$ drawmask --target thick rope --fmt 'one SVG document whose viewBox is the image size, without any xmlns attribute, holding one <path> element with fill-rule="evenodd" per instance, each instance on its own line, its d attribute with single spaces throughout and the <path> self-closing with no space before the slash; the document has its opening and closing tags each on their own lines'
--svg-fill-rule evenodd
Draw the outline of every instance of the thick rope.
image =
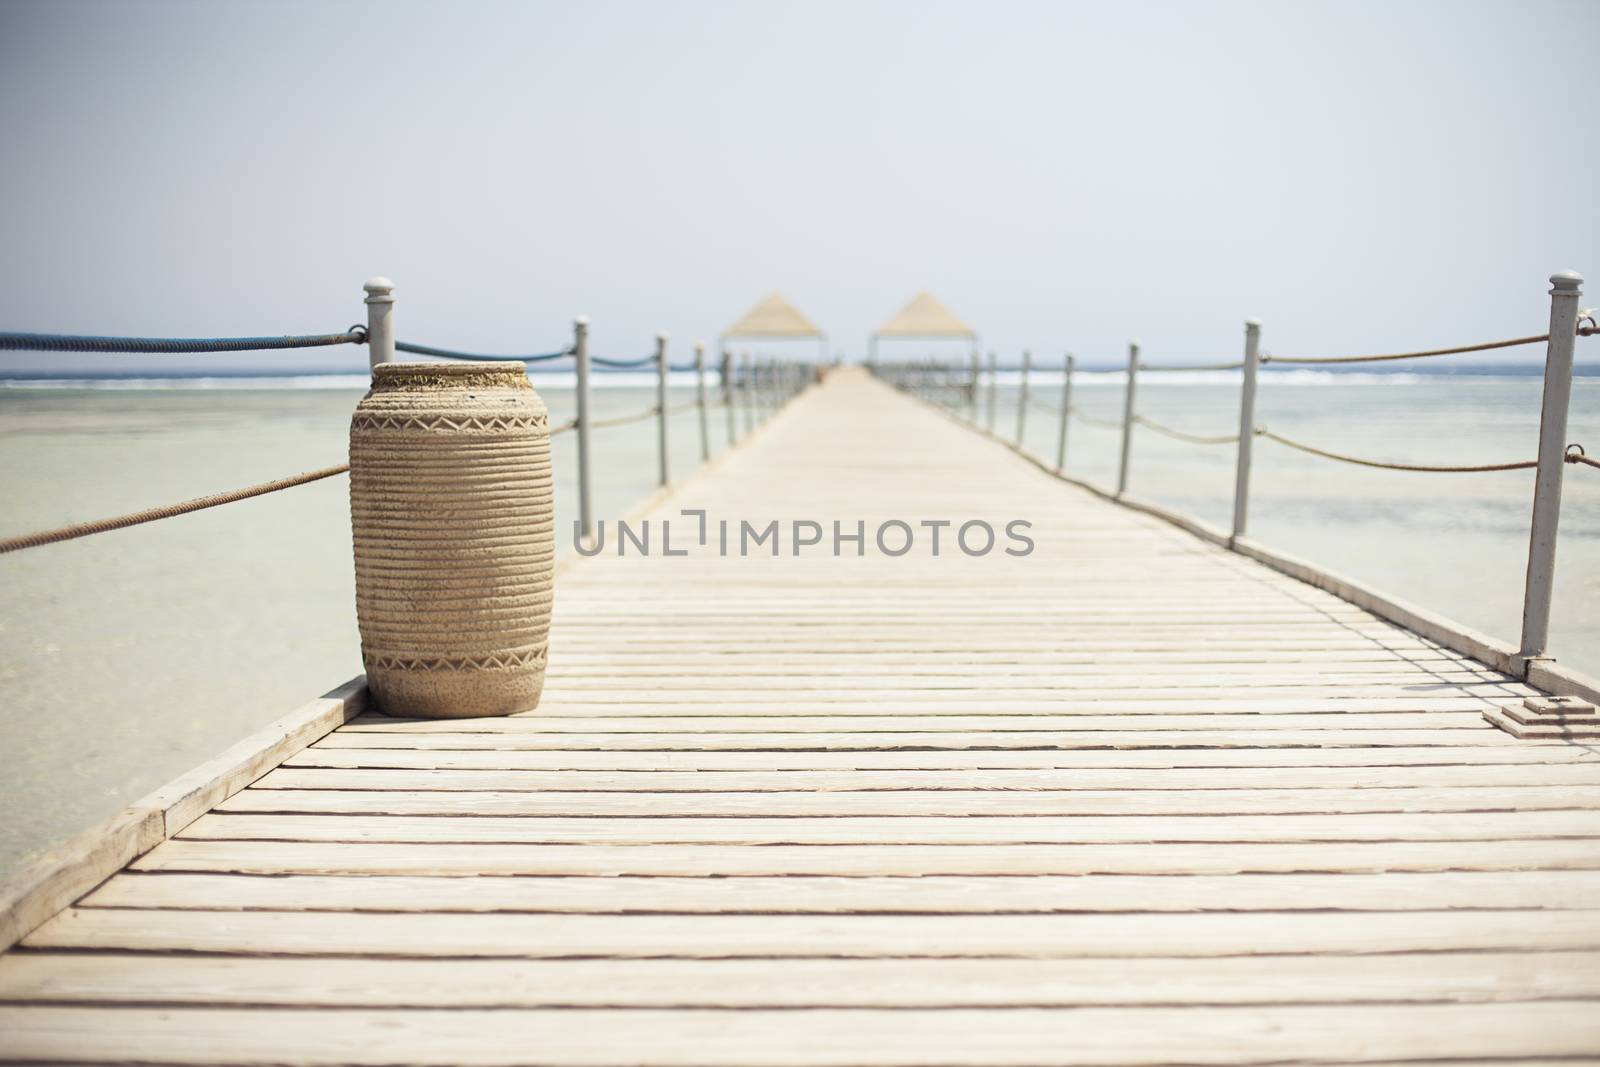
<svg viewBox="0 0 1600 1067">
<path fill-rule="evenodd" d="M 305 348 L 367 343 L 366 329 L 358 326 L 338 334 L 262 337 L 221 338 L 153 338 L 68 335 L 22 332 L 0 332 L 0 350 L 114 353 L 206 353 Z"/>
<path fill-rule="evenodd" d="M 1085 415 L 1075 407 L 1070 411 L 1074 418 L 1088 425 L 1113 429 L 1122 429 L 1122 421 L 1113 419 L 1101 419 Z"/>
<path fill-rule="evenodd" d="M 590 356 L 590 362 L 601 367 L 620 368 L 637 368 L 652 365 L 657 361 L 654 354 L 637 359 L 627 360 L 613 359 L 596 356 Z"/>
<path fill-rule="evenodd" d="M 477 361 L 497 361 L 531 363 L 547 361 L 569 357 L 573 354 L 570 349 L 549 353 L 529 355 L 491 355 L 471 353 L 397 341 L 395 345 L 396 351 L 414 354 L 425 355 L 449 359 Z"/>
<path fill-rule="evenodd" d="M 1156 432 L 1181 441 L 1203 445 L 1217 445 L 1238 443 L 1239 438 L 1238 434 L 1210 436 L 1192 434 L 1157 422 L 1142 415 L 1137 415 L 1133 421 Z"/>
<path fill-rule="evenodd" d="M 624 425 L 656 417 L 659 411 L 655 406 L 638 413 L 624 416 L 619 416 L 607 419 L 597 419 L 591 421 L 590 428 L 595 429 L 607 428 Z"/>
<path fill-rule="evenodd" d="M 1582 445 L 1574 443 L 1567 446 L 1564 458 L 1567 463 L 1580 464 L 1600 469 L 1600 461 L 1586 455 Z"/>
<path fill-rule="evenodd" d="M 1537 461 L 1528 461 L 1494 464 L 1452 466 L 1403 464 L 1371 460 L 1330 452 L 1283 437 L 1262 427 L 1256 427 L 1255 434 L 1299 451 L 1324 458 L 1371 468 L 1391 470 L 1420 472 L 1459 473 L 1506 471 L 1537 468 Z"/>
<path fill-rule="evenodd" d="M 1549 341 L 1549 334 L 1500 341 L 1456 347 L 1389 354 L 1330 357 L 1288 357 L 1263 354 L 1260 358 L 1260 363 L 1325 364 L 1376 362 L 1441 356 L 1514 347 Z M 1584 329 L 1579 331 L 1580 335 L 1586 335 L 1591 331 Z"/>
<path fill-rule="evenodd" d="M 1222 363 L 1189 365 L 1169 364 L 1149 364 L 1141 363 L 1137 364 L 1137 371 L 1218 371 L 1240 369 L 1245 365 L 1242 361 Z"/>
<path fill-rule="evenodd" d="M 579 424 L 577 419 L 573 419 L 564 423 L 551 427 L 549 434 L 552 437 L 575 430 Z"/>
<path fill-rule="evenodd" d="M 203 497 L 177 504 L 153 508 L 120 516 L 70 525 L 11 538 L 0 540 L 0 554 L 56 543 L 172 517 L 227 504 L 328 478 L 348 471 L 348 464 L 342 464 L 229 492 Z"/>
</svg>

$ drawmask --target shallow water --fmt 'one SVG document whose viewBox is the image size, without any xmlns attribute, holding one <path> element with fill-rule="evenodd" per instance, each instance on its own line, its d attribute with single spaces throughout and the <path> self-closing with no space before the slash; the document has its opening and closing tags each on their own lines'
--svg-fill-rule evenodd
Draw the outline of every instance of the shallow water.
<svg viewBox="0 0 1600 1067">
<path fill-rule="evenodd" d="M 0 558 L 0 735 L 5 737 L 0 871 L 124 806 L 306 700 L 359 672 L 345 478 L 337 478 L 206 512 Z M 168 389 L 0 389 L 0 536 L 189 498 L 340 462 L 358 389 Z M 1257 443 L 1250 532 L 1258 539 L 1510 640 L 1518 631 L 1532 474 L 1432 475 L 1369 471 L 1308 457 L 1263 440 Z M 1538 436 L 1539 381 L 1432 380 L 1262 386 L 1258 420 L 1290 436 L 1334 449 L 1390 459 L 1459 463 L 1532 457 Z M 1559 659 L 1600 673 L 1600 470 L 1569 467 L 1559 559 L 1553 642 Z M 1141 429 L 1136 436 L 1130 486 L 1135 493 L 1224 525 L 1231 513 L 1233 448 L 1182 444 Z M 595 433 L 597 514 L 615 517 L 655 487 L 655 426 L 649 420 Z M 1151 417 L 1200 434 L 1228 434 L 1237 427 L 1237 383 L 1159 380 L 1153 373 L 1139 383 L 1140 408 Z M 1069 472 L 1106 486 L 1114 481 L 1118 431 L 1075 423 L 1069 441 Z M 1600 381 L 1576 385 L 1570 437 L 1600 454 Z M 1112 376 L 1080 375 L 1076 403 L 1088 414 L 1111 420 L 1120 414 L 1122 384 Z M 575 505 L 574 440 L 570 434 L 556 438 L 558 530 L 569 531 Z M 700 459 L 696 415 L 689 411 L 672 419 L 673 470 L 681 475 Z M 597 392 L 596 417 L 632 413 L 654 403 L 649 387 L 613 387 Z M 1058 422 L 1035 407 L 1024 430 L 1029 449 L 1054 458 Z M 573 415 L 570 390 L 540 384 L 557 424 Z M 997 420 L 1006 435 L 1016 427 L 1016 392 L 1002 386 Z M 1045 404 L 1057 401 L 1060 379 L 1041 374 L 1035 395 Z M 725 413 L 711 417 L 713 447 L 726 443 Z M 676 388 L 674 405 L 693 398 L 690 389 Z"/>
</svg>

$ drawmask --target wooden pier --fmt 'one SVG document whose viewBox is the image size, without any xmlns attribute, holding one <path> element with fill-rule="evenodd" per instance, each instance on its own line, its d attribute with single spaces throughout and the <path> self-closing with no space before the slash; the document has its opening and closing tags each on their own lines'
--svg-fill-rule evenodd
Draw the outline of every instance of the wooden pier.
<svg viewBox="0 0 1600 1067">
<path fill-rule="evenodd" d="M 509 719 L 409 722 L 361 714 L 175 794 L 155 846 L 123 844 L 133 861 L 80 899 L 62 876 L 51 916 L 0 959 L 0 1058 L 201 1064 L 1161 1064 L 1539 1061 L 1600 1054 L 1600 753 L 1592 744 L 1518 741 L 1483 721 L 1483 712 L 1537 690 L 1311 585 L 1053 478 L 1009 449 L 858 373 L 842 372 L 793 401 L 740 447 L 652 506 L 690 555 L 581 560 L 560 578 L 547 693 L 537 714 Z M 923 528 L 908 555 L 790 553 L 792 519 L 882 522 L 1030 520 L 1033 554 L 966 556 L 948 528 L 935 558 Z M 685 510 L 784 524 L 782 555 L 723 556 L 694 544 Z"/>
</svg>

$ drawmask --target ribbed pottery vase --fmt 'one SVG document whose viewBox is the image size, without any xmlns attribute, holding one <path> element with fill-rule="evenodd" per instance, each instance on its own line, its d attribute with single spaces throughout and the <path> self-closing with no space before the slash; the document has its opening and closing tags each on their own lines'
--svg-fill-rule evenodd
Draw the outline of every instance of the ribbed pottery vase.
<svg viewBox="0 0 1600 1067">
<path fill-rule="evenodd" d="M 372 389 L 357 406 L 350 429 L 350 480 L 358 620 L 369 690 L 378 709 L 390 715 L 441 718 L 504 715 L 536 708 L 543 685 L 552 601 L 555 546 L 552 474 L 547 411 L 521 364 L 481 363 L 428 364 L 386 363 L 374 367 Z"/>
</svg>

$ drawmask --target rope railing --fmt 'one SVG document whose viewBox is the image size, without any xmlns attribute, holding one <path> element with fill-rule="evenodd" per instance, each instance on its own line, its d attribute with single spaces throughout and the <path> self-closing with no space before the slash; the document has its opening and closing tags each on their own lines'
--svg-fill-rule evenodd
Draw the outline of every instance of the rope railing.
<svg viewBox="0 0 1600 1067">
<path fill-rule="evenodd" d="M 1501 349 L 1548 342 L 1549 334 L 1531 336 L 1477 344 L 1436 349 L 1384 354 L 1324 357 L 1306 357 L 1280 356 L 1264 353 L 1259 357 L 1262 364 L 1276 363 L 1316 365 L 1379 362 L 1435 357 Z M 1586 335 L 1592 331 L 1580 328 L 1579 335 Z"/>
<path fill-rule="evenodd" d="M 31 332 L 0 332 L 0 351 L 42 351 L 65 352 L 162 354 L 239 352 L 308 348 L 367 343 L 367 330 L 360 326 L 353 326 L 343 332 L 330 334 L 213 338 L 161 338 L 54 334 Z"/>
<path fill-rule="evenodd" d="M 1074 419 L 1087 425 L 1103 428 L 1114 429 L 1122 429 L 1122 421 L 1115 419 L 1104 419 L 1083 414 L 1080 410 L 1074 407 L 1070 412 Z"/>
<path fill-rule="evenodd" d="M 1245 366 L 1243 361 L 1228 362 L 1207 364 L 1162 364 L 1138 363 L 1138 371 L 1176 372 L 1193 371 L 1222 371 L 1239 369 Z"/>
<path fill-rule="evenodd" d="M 1600 460 L 1588 456 L 1581 444 L 1574 443 L 1568 445 L 1563 458 L 1567 463 L 1585 465 L 1593 468 L 1600 469 Z"/>
<path fill-rule="evenodd" d="M 1156 432 L 1177 440 L 1200 445 L 1217 445 L 1238 443 L 1239 438 L 1238 434 L 1226 435 L 1199 435 L 1160 423 L 1143 415 L 1135 415 L 1134 422 Z"/>
<path fill-rule="evenodd" d="M 616 359 L 597 356 L 590 356 L 590 363 L 602 367 L 622 369 L 630 369 L 648 366 L 655 364 L 657 357 L 653 354 L 636 359 Z"/>
<path fill-rule="evenodd" d="M 571 357 L 573 353 L 571 347 L 555 352 L 527 355 L 501 355 L 472 353 L 399 341 L 395 341 L 395 351 L 458 360 L 497 362 L 516 362 L 529 363 L 542 362 Z"/>
<path fill-rule="evenodd" d="M 113 517 L 68 525 L 0 540 L 0 554 L 71 540 L 186 514 L 271 493 L 325 479 L 348 471 L 348 464 L 341 464 L 314 471 L 171 505 L 157 507 Z"/>
<path fill-rule="evenodd" d="M 1487 464 L 1461 465 L 1423 465 L 1374 460 L 1333 452 L 1285 437 L 1269 430 L 1265 427 L 1257 426 L 1254 433 L 1258 436 L 1310 455 L 1369 468 L 1401 471 L 1435 473 L 1472 473 L 1506 471 L 1537 468 L 1537 460 Z"/>
<path fill-rule="evenodd" d="M 367 320 L 340 333 L 257 337 L 173 338 L 76 335 L 18 331 L 0 332 L 0 351 L 34 351 L 150 354 L 240 352 L 358 344 L 366 346 L 372 366 L 393 361 L 398 353 L 439 359 L 530 364 L 574 358 L 578 372 L 575 399 L 578 416 L 548 428 L 550 438 L 576 433 L 577 441 L 579 534 L 586 539 L 593 533 L 590 430 L 618 427 L 654 419 L 658 421 L 658 476 L 661 487 L 669 484 L 669 425 L 671 417 L 699 409 L 700 456 L 709 460 L 712 446 L 706 413 L 713 408 L 727 408 L 729 445 L 739 440 L 737 410 L 742 408 L 746 433 L 769 412 L 802 391 L 811 378 L 792 363 L 767 360 L 754 381 L 748 355 L 738 384 L 730 380 L 730 365 L 725 361 L 720 369 L 722 395 L 714 400 L 708 395 L 702 358 L 667 364 L 665 335 L 658 335 L 656 352 L 632 360 L 588 355 L 589 321 L 582 315 L 573 321 L 573 343 L 556 351 L 530 354 L 487 354 L 397 340 L 394 333 L 394 283 L 378 276 L 364 285 Z M 177 504 L 0 539 L 0 554 L 121 529 L 264 495 L 349 471 L 347 463 Z M 661 378 L 655 404 L 642 411 L 597 420 L 590 413 L 590 377 L 584 371 L 634 371 L 663 367 L 672 373 L 698 373 L 695 400 L 669 405 L 667 381 Z"/>
<path fill-rule="evenodd" d="M 349 470 L 349 464 L 340 464 L 318 470 L 170 505 L 160 506 L 122 515 L 63 526 L 0 540 L 0 554 L 57 543 L 179 516 L 299 486 L 338 475 Z M 646 420 L 659 414 L 661 409 L 652 407 L 633 414 L 590 421 L 591 428 L 609 428 Z M 575 418 L 550 427 L 549 434 L 552 438 L 576 430 L 581 423 Z M 689 401 L 665 409 L 668 416 L 680 414 L 698 407 L 698 401 Z M 721 406 L 723 400 L 707 402 L 707 408 Z"/>
</svg>

